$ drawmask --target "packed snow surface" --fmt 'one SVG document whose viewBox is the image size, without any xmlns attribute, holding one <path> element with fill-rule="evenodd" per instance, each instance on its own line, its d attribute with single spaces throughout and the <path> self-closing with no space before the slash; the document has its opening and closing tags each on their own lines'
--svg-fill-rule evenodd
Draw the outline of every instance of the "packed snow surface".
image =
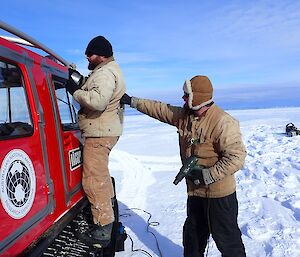
<svg viewBox="0 0 300 257">
<path fill-rule="evenodd" d="M 279 108 L 277 109 L 264 109 L 233 111 L 227 111 L 233 116 L 240 121 L 243 137 L 248 153 L 243 169 L 236 173 L 237 187 L 237 194 L 239 202 L 239 215 L 238 220 L 248 257 L 262 257 L 266 256 L 281 257 L 300 257 L 300 136 L 287 137 L 285 133 L 285 125 L 290 122 L 294 123 L 296 127 L 300 128 L 300 108 Z M 186 186 L 184 180 L 176 186 L 172 183 L 181 166 L 178 143 L 178 135 L 174 127 L 160 122 L 144 115 L 125 116 L 125 126 L 123 135 L 111 153 L 109 166 L 112 174 L 116 180 L 116 189 L 119 202 L 120 219 L 133 242 L 128 238 L 125 243 L 125 251 L 117 253 L 116 257 L 144 256 L 183 257 L 182 238 L 182 229 L 186 216 Z M 212 238 L 210 238 L 207 251 L 207 256 L 221 256 Z"/>
</svg>

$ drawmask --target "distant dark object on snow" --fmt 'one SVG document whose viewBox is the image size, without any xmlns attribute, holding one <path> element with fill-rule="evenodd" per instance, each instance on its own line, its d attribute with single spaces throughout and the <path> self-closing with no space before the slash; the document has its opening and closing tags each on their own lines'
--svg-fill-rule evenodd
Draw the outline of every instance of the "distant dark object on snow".
<svg viewBox="0 0 300 257">
<path fill-rule="evenodd" d="M 300 135 L 300 130 L 297 129 L 293 123 L 288 123 L 286 126 L 286 130 L 287 136 L 292 137 L 298 135 Z"/>
</svg>

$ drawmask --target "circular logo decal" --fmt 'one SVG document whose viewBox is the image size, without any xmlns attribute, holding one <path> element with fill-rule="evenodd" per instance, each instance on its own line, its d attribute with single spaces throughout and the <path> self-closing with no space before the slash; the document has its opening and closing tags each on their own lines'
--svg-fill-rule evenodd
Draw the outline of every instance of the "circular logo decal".
<svg viewBox="0 0 300 257">
<path fill-rule="evenodd" d="M 9 152 L 5 157 L 3 161 L 1 166 L 0 189 L 1 202 L 5 210 L 12 218 L 16 219 L 20 219 L 24 217 L 30 210 L 32 206 L 34 199 L 36 188 L 36 180 L 33 165 L 28 155 L 24 151 L 16 149 Z"/>
</svg>

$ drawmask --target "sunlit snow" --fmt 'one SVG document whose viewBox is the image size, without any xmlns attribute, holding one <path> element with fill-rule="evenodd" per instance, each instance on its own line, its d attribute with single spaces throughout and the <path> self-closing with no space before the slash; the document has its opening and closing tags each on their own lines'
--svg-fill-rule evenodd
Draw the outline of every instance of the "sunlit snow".
<svg viewBox="0 0 300 257">
<path fill-rule="evenodd" d="M 290 122 L 294 123 L 296 127 L 300 128 L 300 108 L 282 108 L 280 109 L 265 109 L 233 111 L 229 111 L 240 123 L 244 141 L 248 152 L 244 168 L 236 173 L 237 187 L 237 194 L 239 202 L 239 224 L 248 257 L 264 257 L 268 256 L 277 257 L 300 257 L 300 136 L 287 137 L 285 133 L 285 125 Z M 182 238 L 182 228 L 186 215 L 186 188 L 184 180 L 176 186 L 172 183 L 181 166 L 178 145 L 178 136 L 174 127 L 159 122 L 144 115 L 125 116 L 125 126 L 124 133 L 111 154 L 109 167 L 116 180 L 116 186 L 122 223 L 133 241 L 133 249 L 141 249 L 148 252 L 152 256 L 183 257 Z M 117 253 L 116 257 L 143 256 L 150 256 L 141 251 L 131 252 L 131 239 L 127 239 L 125 245 L 125 251 Z M 210 239 L 207 257 L 220 256 L 214 242 Z M 151 225 L 149 229 L 155 236 L 147 231 L 149 213 L 151 216 L 150 222 L 159 222 Z"/>
</svg>

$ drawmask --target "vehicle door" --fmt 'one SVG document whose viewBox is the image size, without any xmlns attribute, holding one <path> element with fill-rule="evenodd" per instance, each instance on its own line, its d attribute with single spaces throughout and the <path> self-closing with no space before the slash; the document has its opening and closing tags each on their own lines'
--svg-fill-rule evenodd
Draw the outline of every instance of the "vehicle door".
<svg viewBox="0 0 300 257">
<path fill-rule="evenodd" d="M 76 103 L 71 96 L 67 91 L 65 87 L 66 79 L 60 77 L 53 74 L 51 79 L 55 89 L 55 97 L 59 112 L 59 119 L 62 136 L 62 143 L 65 166 L 64 175 L 64 179 L 66 182 L 65 192 L 69 201 L 72 201 L 73 196 L 82 189 L 81 185 L 82 171 L 82 139 L 80 131 L 77 122 L 77 112 Z"/>
<path fill-rule="evenodd" d="M 0 209 L 0 254 L 10 246 L 30 229 L 38 225 L 40 220 L 53 210 L 53 192 L 52 183 L 49 174 L 46 151 L 43 141 L 44 136 L 43 127 L 43 111 L 37 99 L 34 100 L 34 96 L 35 87 L 33 83 L 32 76 L 28 75 L 29 67 L 34 62 L 29 58 L 17 53 L 7 48 L 0 47 L 0 74 L 0 196 L 1 200 Z"/>
</svg>

